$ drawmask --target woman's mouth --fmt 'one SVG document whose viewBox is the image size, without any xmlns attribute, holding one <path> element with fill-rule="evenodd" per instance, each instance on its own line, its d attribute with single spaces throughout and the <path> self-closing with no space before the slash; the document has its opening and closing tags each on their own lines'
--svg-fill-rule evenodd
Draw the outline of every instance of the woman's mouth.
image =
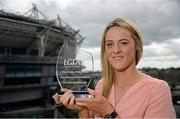
<svg viewBox="0 0 180 119">
<path fill-rule="evenodd" d="M 114 56 L 113 59 L 115 60 L 119 60 L 123 59 L 123 56 Z"/>
</svg>

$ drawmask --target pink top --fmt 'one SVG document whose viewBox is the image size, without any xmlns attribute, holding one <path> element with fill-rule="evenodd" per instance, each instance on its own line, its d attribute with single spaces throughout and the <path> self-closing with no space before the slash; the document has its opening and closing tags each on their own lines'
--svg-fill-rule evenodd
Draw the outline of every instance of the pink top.
<svg viewBox="0 0 180 119">
<path fill-rule="evenodd" d="M 117 105 L 115 105 L 114 86 L 113 84 L 112 86 L 109 98 L 108 99 L 109 103 L 110 103 L 114 106 L 116 111 L 121 118 L 125 117 L 126 118 L 152 118 L 154 117 L 159 118 L 175 118 L 176 116 L 172 103 L 171 93 L 168 85 L 165 81 L 154 78 L 148 75 L 144 75 L 142 79 L 132 86 L 121 99 Z M 99 80 L 96 86 L 95 91 L 99 93 L 100 94 L 102 94 L 103 84 L 103 79 Z M 96 115 L 95 113 L 95 117 L 99 117 Z"/>
</svg>

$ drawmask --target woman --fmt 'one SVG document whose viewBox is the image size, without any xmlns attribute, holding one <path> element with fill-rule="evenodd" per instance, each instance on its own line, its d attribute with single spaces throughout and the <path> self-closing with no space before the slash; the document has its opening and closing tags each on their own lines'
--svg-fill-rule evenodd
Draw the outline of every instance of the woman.
<svg viewBox="0 0 180 119">
<path fill-rule="evenodd" d="M 155 118 L 161 118 L 159 117 L 168 118 L 174 118 L 176 117 L 172 102 L 170 90 L 167 83 L 165 81 L 157 79 L 142 73 L 138 71 L 136 67 L 141 57 L 143 49 L 142 43 L 142 39 L 140 34 L 133 24 L 129 21 L 122 18 L 118 18 L 111 22 L 106 28 L 103 35 L 101 47 L 102 78 L 97 84 L 95 90 L 89 89 L 88 90 L 89 93 L 95 97 L 93 98 L 77 98 L 69 91 L 65 91 L 66 93 L 61 97 L 56 94 L 54 95 L 54 99 L 57 104 L 63 103 L 67 108 L 80 110 L 80 117 L 86 118 L 93 117 L 118 118 Z"/>
</svg>

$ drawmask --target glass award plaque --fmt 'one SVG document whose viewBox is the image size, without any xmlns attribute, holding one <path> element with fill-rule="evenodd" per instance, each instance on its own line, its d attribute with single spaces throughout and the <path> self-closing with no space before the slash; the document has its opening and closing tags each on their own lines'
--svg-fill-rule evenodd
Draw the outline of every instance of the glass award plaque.
<svg viewBox="0 0 180 119">
<path fill-rule="evenodd" d="M 58 83 L 61 88 L 62 89 L 66 89 L 71 90 L 73 94 L 77 97 L 85 97 L 90 98 L 93 96 L 86 91 L 91 82 L 92 78 L 92 73 L 94 68 L 94 64 L 93 57 L 91 53 L 80 48 L 71 43 L 69 43 L 65 42 L 62 46 L 58 54 L 56 65 L 56 75 Z"/>
</svg>

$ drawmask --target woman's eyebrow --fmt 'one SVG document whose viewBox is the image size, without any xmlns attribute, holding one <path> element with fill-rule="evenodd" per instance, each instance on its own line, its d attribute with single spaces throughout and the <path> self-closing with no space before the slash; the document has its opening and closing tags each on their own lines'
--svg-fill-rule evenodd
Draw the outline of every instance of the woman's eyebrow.
<svg viewBox="0 0 180 119">
<path fill-rule="evenodd" d="M 114 42 L 111 40 L 105 40 L 105 42 Z"/>
<path fill-rule="evenodd" d="M 122 38 L 124 39 L 120 39 L 117 41 L 130 41 L 128 39 Z M 105 42 L 113 42 L 113 40 L 105 40 Z"/>
<path fill-rule="evenodd" d="M 124 39 L 120 39 L 117 41 L 128 41 L 128 39 L 122 38 Z"/>
</svg>

